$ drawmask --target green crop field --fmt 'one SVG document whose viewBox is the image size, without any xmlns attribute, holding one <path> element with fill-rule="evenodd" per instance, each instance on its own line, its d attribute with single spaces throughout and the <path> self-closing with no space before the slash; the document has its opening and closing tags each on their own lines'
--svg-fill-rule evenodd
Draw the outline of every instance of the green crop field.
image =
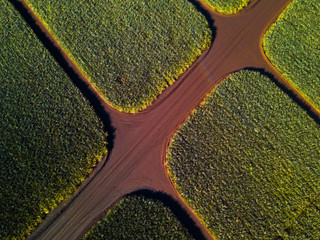
<svg viewBox="0 0 320 240">
<path fill-rule="evenodd" d="M 181 195 L 194 210 L 217 239 L 320 239 L 320 126 L 300 107 L 267 77 L 258 72 L 244 70 L 231 75 L 216 88 L 182 125 L 172 140 L 168 152 L 168 169 L 173 181 Z M 89 103 L 53 58 L 9 1 L 0 0 L 0 106 L 1 112 L 0 133 L 0 239 L 23 239 L 63 200 L 69 197 L 107 152 L 107 142 L 104 127 Z M 114 107 L 124 112 L 137 112 L 147 107 L 193 63 L 209 46 L 214 37 L 206 19 L 188 0 L 112 0 L 98 1 L 26 0 L 45 25 L 106 100 Z M 288 7 L 266 33 L 262 41 L 266 55 L 274 66 L 308 99 L 320 110 L 320 56 L 319 52 L 320 32 L 320 0 L 292 0 Z M 189 232 L 167 206 L 159 201 L 138 195 L 132 195 L 121 200 L 105 217 L 85 235 L 83 239 L 192 239 Z M 235 13 L 247 6 L 250 0 L 205 0 L 215 11 L 225 14 Z"/>
<path fill-rule="evenodd" d="M 106 135 L 103 130 L 102 124 L 89 104 L 44 47 L 19 14 L 7 0 L 0 0 L 0 104 L 1 114 L 0 129 L 1 133 L 0 150 L 0 239 L 21 239 L 31 231 L 41 221 L 43 217 L 61 201 L 71 194 L 106 152 Z"/>
<path fill-rule="evenodd" d="M 99 222 L 82 238 L 88 240 L 109 239 L 156 239 L 193 239 L 188 232 L 176 218 L 171 211 L 171 210 L 158 200 L 154 200 L 141 196 L 130 196 L 121 200 L 114 208 L 110 210 L 105 218 Z"/>
<path fill-rule="evenodd" d="M 274 25 L 272 25 L 263 38 L 263 46 L 267 56 L 275 67 L 311 102 L 320 110 L 320 56 L 319 52 L 320 46 L 320 0 L 293 0 L 287 8 L 281 15 Z"/>
<path fill-rule="evenodd" d="M 251 0 L 203 0 L 207 3 L 215 10 L 221 13 L 226 14 L 230 14 L 235 13 L 247 6 L 248 4 Z"/>
<path fill-rule="evenodd" d="M 92 82 L 112 106 L 124 111 L 135 112 L 142 109 L 151 104 L 154 99 L 183 72 L 187 69 L 204 50 L 208 48 L 212 37 L 212 33 L 204 16 L 196 10 L 194 6 L 187 0 L 150 1 L 146 0 L 114 0 L 74 1 L 69 4 L 61 0 L 54 1 L 48 0 L 26 0 L 31 6 L 69 54 L 88 76 Z"/>
<path fill-rule="evenodd" d="M 257 72 L 247 71 L 240 71 L 230 76 L 213 91 L 202 106 L 195 110 L 191 117 L 183 124 L 172 140 L 168 154 L 168 163 L 169 171 L 180 193 L 203 220 L 210 231 L 219 239 L 320 239 L 320 216 L 319 212 L 320 190 L 320 127 L 297 105 L 269 79 Z"/>
</svg>

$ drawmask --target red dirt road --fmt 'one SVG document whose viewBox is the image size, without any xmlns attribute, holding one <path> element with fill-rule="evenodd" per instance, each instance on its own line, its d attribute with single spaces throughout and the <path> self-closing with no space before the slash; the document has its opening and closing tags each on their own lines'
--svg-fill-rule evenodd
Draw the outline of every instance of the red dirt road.
<svg viewBox="0 0 320 240">
<path fill-rule="evenodd" d="M 212 47 L 186 72 L 155 101 L 152 106 L 137 114 L 127 114 L 121 113 L 109 106 L 92 86 L 89 81 L 81 72 L 23 0 L 15 0 L 27 10 L 29 14 L 60 56 L 81 82 L 81 86 L 87 90 L 95 99 L 92 104 L 98 104 L 102 112 L 109 116 L 112 125 L 115 129 L 113 147 L 104 166 L 71 202 L 60 215 L 54 217 L 51 223 L 45 222 L 38 227 L 34 233 L 30 235 L 29 239 L 79 239 L 97 220 L 101 218 L 108 208 L 123 196 L 134 191 L 142 189 L 149 189 L 166 193 L 176 200 L 191 217 L 207 239 L 214 239 L 197 216 L 178 194 L 169 176 L 165 165 L 166 159 L 166 149 L 172 136 L 179 126 L 201 102 L 206 95 L 222 80 L 230 73 L 246 68 L 256 68 L 261 69 L 271 74 L 283 85 L 292 92 L 298 101 L 305 106 L 320 120 L 320 113 L 282 77 L 266 58 L 261 47 L 261 38 L 264 33 L 290 1 L 286 0 L 253 0 L 247 9 L 238 14 L 230 16 L 223 16 L 212 11 L 200 0 L 191 1 L 213 20 L 216 34 Z"/>
</svg>

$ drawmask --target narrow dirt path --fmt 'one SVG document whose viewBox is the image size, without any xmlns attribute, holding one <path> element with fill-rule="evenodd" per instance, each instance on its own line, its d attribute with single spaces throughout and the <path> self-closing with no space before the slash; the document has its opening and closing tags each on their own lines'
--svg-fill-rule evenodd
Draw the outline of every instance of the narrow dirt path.
<svg viewBox="0 0 320 240">
<path fill-rule="evenodd" d="M 171 181 L 165 165 L 166 159 L 166 149 L 171 138 L 179 126 L 201 102 L 206 95 L 222 80 L 230 73 L 246 68 L 262 69 L 281 82 L 286 87 L 291 88 L 298 100 L 308 107 L 316 119 L 320 119 L 319 111 L 307 102 L 303 100 L 303 96 L 289 86 L 286 80 L 274 69 L 264 55 L 261 45 L 262 35 L 290 1 L 286 0 L 256 0 L 251 3 L 248 9 L 231 16 L 223 16 L 213 12 L 200 0 L 191 0 L 212 22 L 216 30 L 216 36 L 212 47 L 187 71 L 155 101 L 153 105 L 138 114 L 124 114 L 110 107 L 61 47 L 23 0 L 11 0 L 44 44 L 68 74 L 75 84 L 89 100 L 106 126 L 111 126 L 112 148 L 106 163 L 88 184 L 76 196 L 60 215 L 56 216 L 50 224 L 42 225 L 28 238 L 33 239 L 78 239 L 120 198 L 131 192 L 141 189 L 149 189 L 166 193 L 176 200 L 188 214 L 204 235 L 197 238 L 214 239 L 198 217 L 179 195 Z"/>
</svg>

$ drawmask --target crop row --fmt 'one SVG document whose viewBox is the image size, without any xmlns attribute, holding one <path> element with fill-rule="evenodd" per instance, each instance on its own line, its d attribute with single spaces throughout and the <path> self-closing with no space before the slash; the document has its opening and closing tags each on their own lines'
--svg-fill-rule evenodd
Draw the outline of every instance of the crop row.
<svg viewBox="0 0 320 240">
<path fill-rule="evenodd" d="M 0 126 L 1 135 L 0 146 L 0 239 L 21 239 L 43 220 L 41 219 L 62 200 L 69 196 L 106 152 L 106 138 L 102 124 L 89 104 L 58 65 L 10 3 L 5 0 L 0 0 L 0 93 L 1 117 Z"/>
<path fill-rule="evenodd" d="M 263 38 L 263 46 L 267 56 L 275 67 L 309 100 L 320 110 L 320 75 L 319 71 L 320 67 L 320 56 L 319 52 L 320 40 L 320 1 L 316 0 L 293 0 L 287 8 L 281 15 L 274 25 L 272 25 Z"/>
<path fill-rule="evenodd" d="M 89 77 L 92 82 L 112 106 L 124 111 L 135 112 L 142 109 L 151 104 L 154 100 L 166 87 L 174 82 L 209 45 L 212 37 L 208 24 L 204 16 L 187 0 L 178 1 L 174 0 L 165 1 L 159 0 L 154 1 L 144 0 L 75 1 L 69 4 L 61 0 L 56 1 L 46 0 L 26 0 L 40 17 L 66 50 Z"/>
<path fill-rule="evenodd" d="M 122 199 L 114 208 L 110 210 L 105 218 L 99 222 L 82 238 L 88 240 L 109 239 L 167 239 L 193 239 L 188 232 L 176 218 L 168 207 L 158 200 L 154 200 L 146 197 L 133 195 Z"/>
<path fill-rule="evenodd" d="M 298 106 L 269 79 L 257 72 L 241 71 L 230 76 L 213 91 L 202 106 L 195 111 L 187 122 L 183 124 L 172 140 L 168 155 L 168 164 L 169 170 L 178 190 L 218 239 L 275 239 L 279 237 L 286 239 L 303 239 L 307 236 L 311 239 L 320 239 L 320 220 L 318 211 L 320 186 L 319 178 L 320 174 L 320 127 Z"/>
</svg>

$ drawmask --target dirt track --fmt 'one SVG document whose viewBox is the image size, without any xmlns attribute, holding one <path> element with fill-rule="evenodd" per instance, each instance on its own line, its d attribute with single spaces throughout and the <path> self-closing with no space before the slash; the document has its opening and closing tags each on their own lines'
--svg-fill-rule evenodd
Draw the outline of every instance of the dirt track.
<svg viewBox="0 0 320 240">
<path fill-rule="evenodd" d="M 192 111 L 214 87 L 230 73 L 246 68 L 254 68 L 272 75 L 278 81 L 283 85 L 296 101 L 301 105 L 316 119 L 320 120 L 320 113 L 279 74 L 265 57 L 261 45 L 261 38 L 266 30 L 291 0 L 253 0 L 249 7 L 238 14 L 230 16 L 223 16 L 215 13 L 199 0 L 192 1 L 213 23 L 216 33 L 213 45 L 204 55 L 154 102 L 152 106 L 137 114 L 125 114 L 111 108 L 103 99 L 47 30 L 41 22 L 28 7 L 23 0 L 10 0 L 19 9 L 42 41 L 75 83 L 89 100 L 104 123 L 112 125 L 115 131 L 110 135 L 114 136 L 112 149 L 104 166 L 71 202 L 65 210 L 50 223 L 46 222 L 40 226 L 30 237 L 40 239 L 78 239 L 102 216 L 108 208 L 124 195 L 140 189 L 149 189 L 163 192 L 169 195 L 181 205 L 201 230 L 205 238 L 209 239 L 213 238 L 192 210 L 180 197 L 169 177 L 165 166 L 167 146 L 172 136 L 182 122 L 189 116 Z"/>
</svg>

